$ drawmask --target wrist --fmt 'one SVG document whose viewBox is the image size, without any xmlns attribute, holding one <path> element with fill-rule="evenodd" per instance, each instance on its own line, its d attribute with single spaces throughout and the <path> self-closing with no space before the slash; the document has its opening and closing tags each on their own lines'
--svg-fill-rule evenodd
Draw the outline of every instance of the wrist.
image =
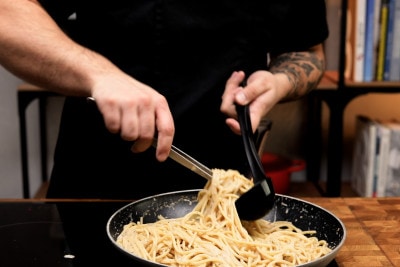
<svg viewBox="0 0 400 267">
<path fill-rule="evenodd" d="M 296 94 L 298 85 L 298 81 L 297 77 L 287 70 L 281 70 L 276 72 L 272 72 L 273 75 L 275 79 L 275 86 L 276 86 L 280 101 L 283 101 L 291 99 L 296 98 L 299 96 Z"/>
</svg>

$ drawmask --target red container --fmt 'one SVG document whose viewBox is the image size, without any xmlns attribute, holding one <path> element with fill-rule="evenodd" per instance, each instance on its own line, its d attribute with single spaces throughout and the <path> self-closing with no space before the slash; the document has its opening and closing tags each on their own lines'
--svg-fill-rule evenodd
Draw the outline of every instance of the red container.
<svg viewBox="0 0 400 267">
<path fill-rule="evenodd" d="M 286 194 L 289 192 L 291 173 L 294 172 L 304 170 L 306 165 L 305 161 L 300 159 L 288 159 L 274 154 L 268 153 L 264 153 L 261 159 L 266 175 L 270 177 L 272 181 L 274 187 L 275 193 L 282 194 Z"/>
</svg>

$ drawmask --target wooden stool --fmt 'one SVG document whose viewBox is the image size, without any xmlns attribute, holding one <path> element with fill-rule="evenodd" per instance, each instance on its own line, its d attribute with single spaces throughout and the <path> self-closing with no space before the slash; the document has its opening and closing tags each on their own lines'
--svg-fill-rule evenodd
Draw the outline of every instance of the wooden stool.
<svg viewBox="0 0 400 267">
<path fill-rule="evenodd" d="M 20 131 L 21 154 L 22 172 L 23 198 L 30 198 L 29 174 L 28 163 L 27 143 L 26 120 L 26 110 L 27 108 L 33 100 L 38 99 L 39 103 L 39 117 L 40 137 L 41 163 L 42 181 L 45 182 L 48 180 L 47 167 L 47 145 L 46 122 L 46 98 L 50 96 L 56 96 L 57 94 L 33 85 L 24 83 L 17 87 L 17 96 L 19 117 Z"/>
</svg>

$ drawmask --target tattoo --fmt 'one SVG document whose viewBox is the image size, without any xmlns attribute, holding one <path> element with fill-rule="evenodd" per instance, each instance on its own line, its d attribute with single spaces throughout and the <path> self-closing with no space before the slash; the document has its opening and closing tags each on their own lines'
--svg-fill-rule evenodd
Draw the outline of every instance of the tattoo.
<svg viewBox="0 0 400 267">
<path fill-rule="evenodd" d="M 272 59 L 269 67 L 270 73 L 283 73 L 287 76 L 292 87 L 290 91 L 283 101 L 296 99 L 308 93 L 312 90 L 316 88 L 321 78 L 324 71 L 324 59 L 320 57 L 315 53 L 311 52 L 294 52 L 290 53 L 284 53 Z"/>
</svg>

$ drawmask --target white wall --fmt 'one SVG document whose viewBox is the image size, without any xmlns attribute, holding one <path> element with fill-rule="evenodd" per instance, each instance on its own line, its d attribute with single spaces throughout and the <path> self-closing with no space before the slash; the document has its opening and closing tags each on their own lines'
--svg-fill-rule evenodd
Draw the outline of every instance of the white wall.
<svg viewBox="0 0 400 267">
<path fill-rule="evenodd" d="M 17 86 L 24 82 L 19 79 L 0 66 L 0 127 L 1 131 L 0 136 L 0 198 L 23 198 L 22 181 L 22 168 L 21 157 L 20 134 L 19 115 L 17 101 Z M 31 198 L 35 194 L 41 185 L 41 174 L 39 125 L 38 106 L 38 100 L 33 100 L 26 110 L 26 119 L 28 150 L 28 162 Z M 47 119 L 48 123 L 47 127 L 48 159 L 48 173 L 50 173 L 55 142 L 58 131 L 58 124 L 63 98 L 59 97 L 49 97 L 47 103 Z"/>
<path fill-rule="evenodd" d="M 21 161 L 19 136 L 19 121 L 17 105 L 17 92 L 16 87 L 22 82 L 0 66 L 0 127 L 1 131 L 0 138 L 0 197 L 5 198 L 22 197 L 22 184 Z M 34 149 L 30 151 L 30 155 L 35 152 Z M 29 125 L 30 128 L 38 126 L 33 125 Z M 34 105 L 30 108 L 34 110 Z"/>
</svg>

